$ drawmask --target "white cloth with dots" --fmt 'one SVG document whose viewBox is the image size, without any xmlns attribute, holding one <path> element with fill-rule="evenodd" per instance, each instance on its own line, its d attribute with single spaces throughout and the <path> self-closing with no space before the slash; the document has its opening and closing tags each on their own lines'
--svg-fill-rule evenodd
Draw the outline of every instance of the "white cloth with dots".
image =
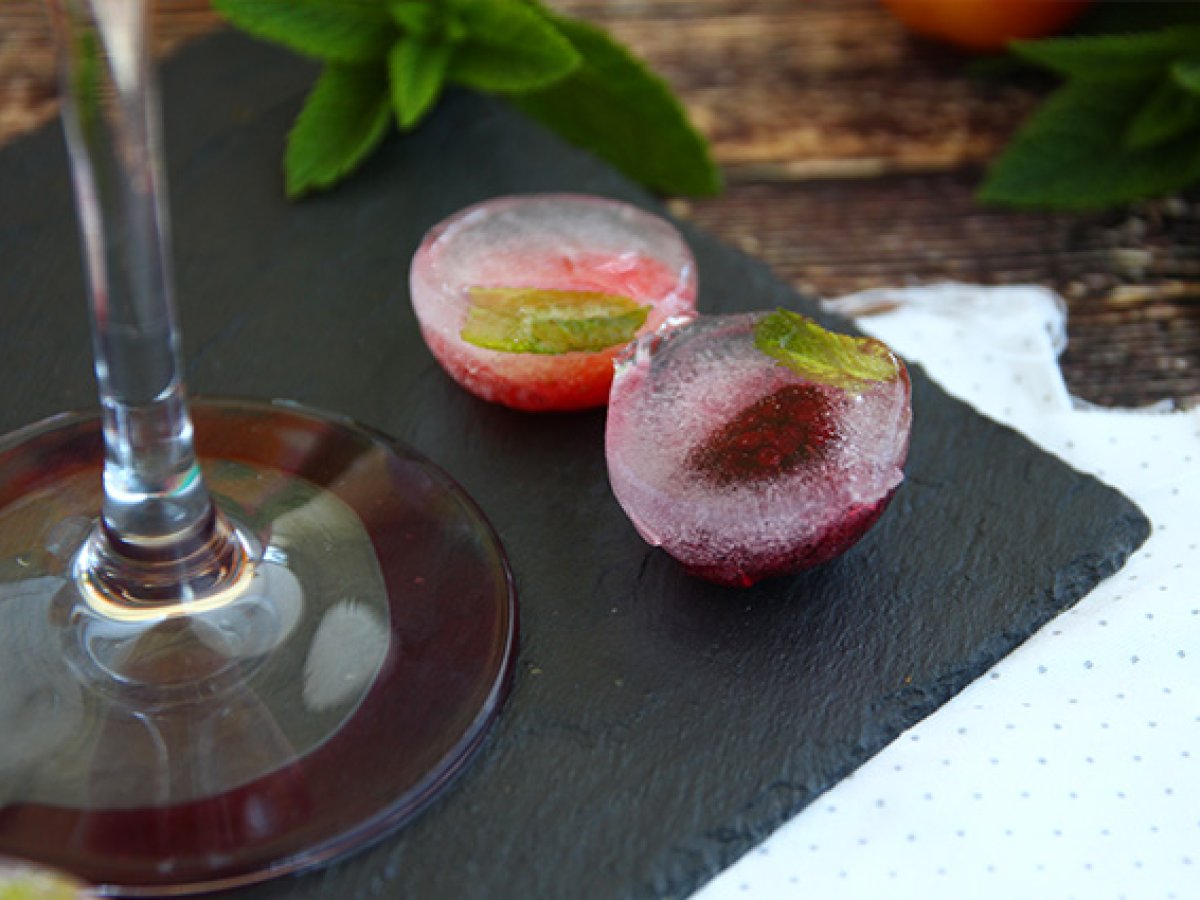
<svg viewBox="0 0 1200 900">
<path fill-rule="evenodd" d="M 830 302 L 829 307 L 851 316 L 868 313 L 857 324 L 921 366 L 947 390 L 989 416 L 1019 429 L 1039 446 L 1119 489 L 1138 504 L 1154 524 L 1151 537 L 1120 571 L 1054 620 L 946 705 L 904 734 L 699 892 L 700 900 L 743 898 L 1039 898 L 1131 898 L 1200 898 L 1200 523 L 1200 410 L 1181 413 L 1100 410 L 1071 402 L 1056 362 L 1065 334 L 1062 300 L 1038 287 L 983 288 L 951 284 L 908 289 L 873 291 Z"/>
</svg>

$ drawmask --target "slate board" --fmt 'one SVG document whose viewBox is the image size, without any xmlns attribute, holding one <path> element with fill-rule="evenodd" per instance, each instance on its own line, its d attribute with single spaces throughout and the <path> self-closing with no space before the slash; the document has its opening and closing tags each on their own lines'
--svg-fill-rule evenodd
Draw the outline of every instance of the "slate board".
<svg viewBox="0 0 1200 900">
<path fill-rule="evenodd" d="M 914 369 L 915 428 L 907 480 L 879 526 L 846 557 L 810 574 L 733 592 L 690 579 L 666 556 L 643 545 L 610 494 L 603 460 L 603 413 L 534 416 L 487 405 L 459 390 L 432 361 L 415 328 L 407 291 L 408 262 L 426 228 L 465 204 L 504 193 L 565 190 L 616 196 L 661 212 L 649 196 L 582 152 L 571 149 L 498 102 L 455 93 L 416 136 L 390 140 L 359 176 L 334 193 L 291 206 L 281 198 L 282 141 L 315 71 L 310 63 L 228 33 L 190 47 L 165 67 L 166 128 L 184 344 L 193 393 L 285 397 L 349 415 L 413 444 L 457 477 L 490 515 L 510 553 L 522 604 L 522 651 L 516 685 L 500 723 L 465 776 L 411 826 L 326 871 L 247 889 L 238 897 L 345 898 L 362 896 L 563 898 L 676 896 L 690 893 L 1120 566 L 1148 533 L 1148 522 L 1130 502 L 950 397 Z M 0 432 L 66 408 L 95 406 L 77 241 L 61 136 L 53 126 L 0 152 L 0 374 L 5 392 Z M 753 260 L 685 226 L 699 261 L 702 311 L 812 306 Z"/>
</svg>

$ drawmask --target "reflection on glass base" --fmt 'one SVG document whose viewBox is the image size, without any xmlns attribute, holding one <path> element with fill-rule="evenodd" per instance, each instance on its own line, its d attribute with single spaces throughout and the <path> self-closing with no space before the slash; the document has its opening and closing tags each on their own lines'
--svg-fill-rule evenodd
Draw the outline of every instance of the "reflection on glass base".
<svg viewBox="0 0 1200 900">
<path fill-rule="evenodd" d="M 89 602 L 72 569 L 98 517 L 103 450 L 98 418 L 64 415 L 0 440 L 0 852 L 76 873 L 112 896 L 178 895 L 246 884 L 326 863 L 407 820 L 459 771 L 496 715 L 510 679 L 517 635 L 513 583 L 501 546 L 481 512 L 448 477 L 424 458 L 354 424 L 287 405 L 231 401 L 193 404 L 197 448 L 209 487 L 252 561 L 233 598 L 180 615 L 117 617 Z"/>
</svg>

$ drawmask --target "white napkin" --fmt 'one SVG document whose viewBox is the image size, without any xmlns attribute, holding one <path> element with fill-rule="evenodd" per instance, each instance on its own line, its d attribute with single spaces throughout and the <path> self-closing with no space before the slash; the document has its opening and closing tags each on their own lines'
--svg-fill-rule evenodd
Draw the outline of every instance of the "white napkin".
<svg viewBox="0 0 1200 900">
<path fill-rule="evenodd" d="M 831 309 L 862 317 L 857 324 L 927 370 L 943 387 L 985 414 L 1018 429 L 1047 451 L 1119 489 L 1136 502 L 1153 522 L 1153 534 L 1127 565 L 931 716 L 915 726 L 695 895 L 702 900 L 753 897 L 858 898 L 1087 898 L 1200 898 L 1200 525 L 1200 409 L 1182 413 L 1101 410 L 1071 401 L 1055 361 L 1064 344 L 1064 304 L 1050 292 L 1034 287 L 987 288 L 945 284 L 911 289 L 870 291 L 828 303 Z"/>
</svg>

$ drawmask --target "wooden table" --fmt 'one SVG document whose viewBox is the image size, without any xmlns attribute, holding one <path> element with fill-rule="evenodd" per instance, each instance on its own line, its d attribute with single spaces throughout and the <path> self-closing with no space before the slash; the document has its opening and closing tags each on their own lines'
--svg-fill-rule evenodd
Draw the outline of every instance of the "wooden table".
<svg viewBox="0 0 1200 900">
<path fill-rule="evenodd" d="M 721 198 L 671 202 L 673 211 L 764 259 L 800 289 L 827 296 L 859 289 L 952 279 L 983 283 L 1040 283 L 1059 291 L 1068 302 L 1070 346 L 1062 362 L 1072 392 L 1097 404 L 1137 405 L 1169 397 L 1184 406 L 1200 402 L 1200 191 L 1092 215 L 1011 212 L 980 207 L 972 198 L 983 169 L 1050 86 L 1049 82 L 972 80 L 965 73 L 963 57 L 908 37 L 872 0 L 556 0 L 556 7 L 606 26 L 657 69 L 680 93 L 700 128 L 710 137 L 729 184 Z M 5 0 L 0 5 L 0 143 L 50 121 L 56 111 L 52 42 L 41 0 Z M 220 25 L 205 0 L 160 0 L 156 34 L 162 52 Z"/>
</svg>

